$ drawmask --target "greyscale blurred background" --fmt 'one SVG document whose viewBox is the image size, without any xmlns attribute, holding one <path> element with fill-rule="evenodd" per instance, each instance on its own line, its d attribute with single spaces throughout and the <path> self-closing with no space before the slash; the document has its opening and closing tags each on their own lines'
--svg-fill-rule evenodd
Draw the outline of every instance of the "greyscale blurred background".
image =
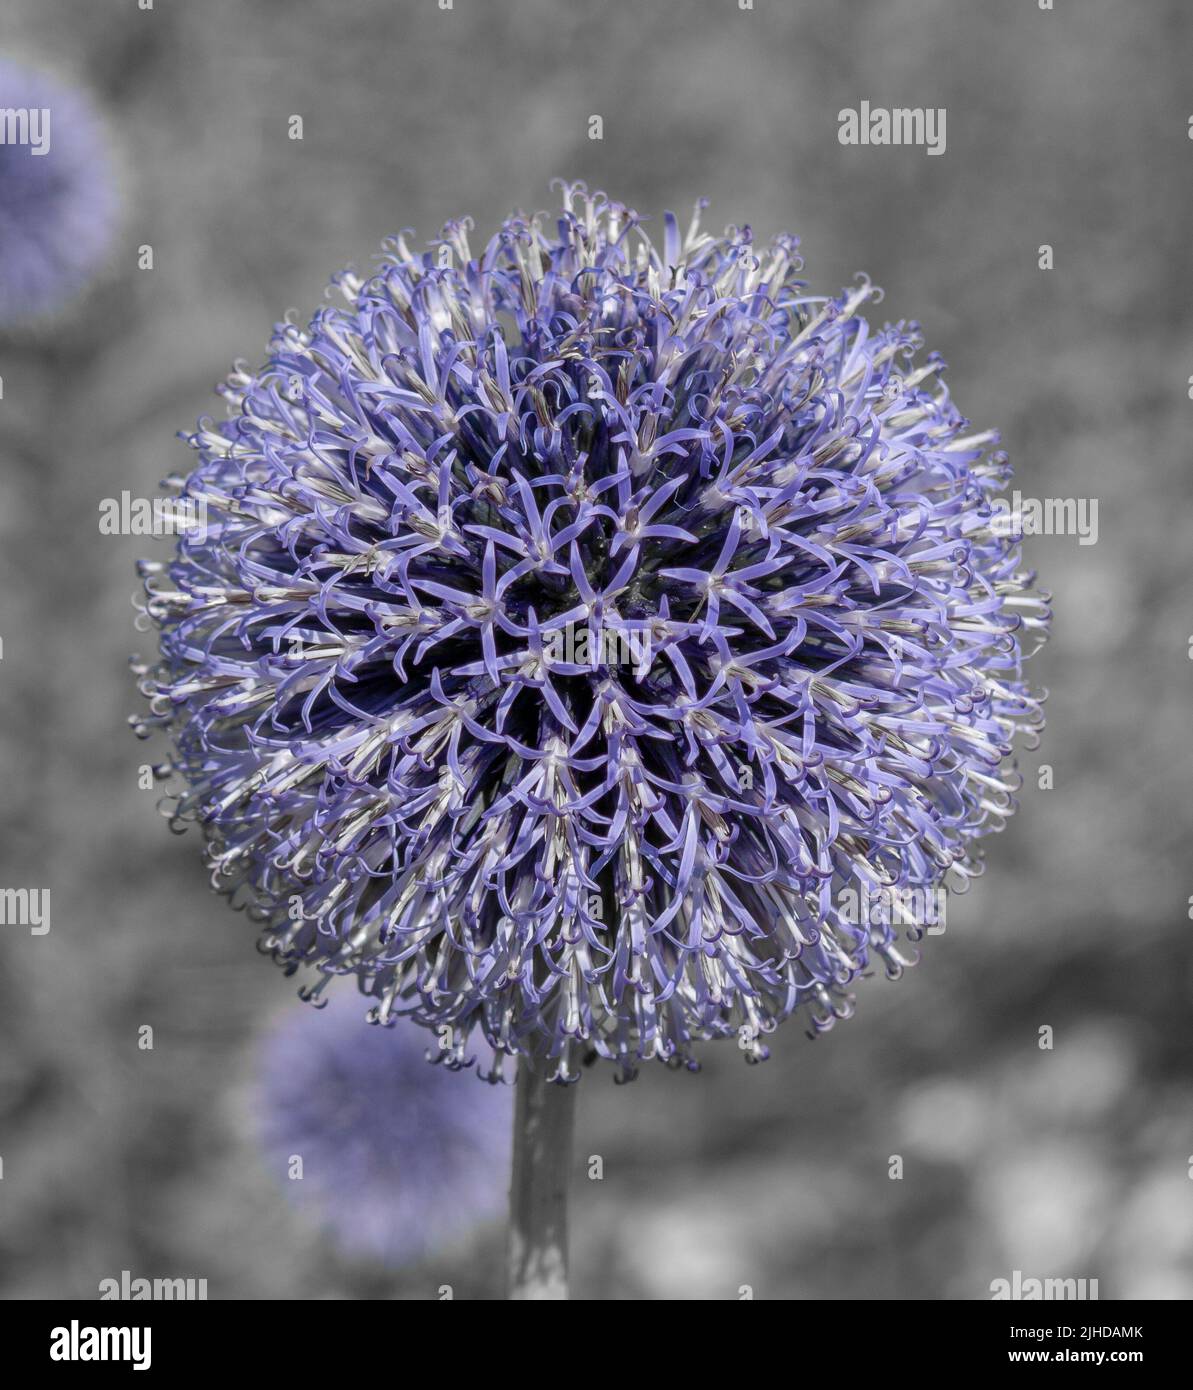
<svg viewBox="0 0 1193 1390">
<path fill-rule="evenodd" d="M 786 1298 L 983 1299 L 1000 1277 L 1097 1278 L 1101 1299 L 1193 1297 L 1193 1042 L 1189 846 L 1193 507 L 1189 231 L 1193 202 L 1193 8 L 1180 0 L 808 0 L 498 0 L 154 0 L 4 0 L 0 52 L 86 90 L 104 119 L 121 178 L 122 223 L 99 281 L 47 323 L 0 333 L 2 833 L 2 885 L 52 888 L 52 930 L 0 929 L 0 1297 L 95 1297 L 105 1277 L 204 1277 L 210 1298 L 439 1297 L 501 1294 L 501 1228 L 401 1269 L 350 1254 L 289 1197 L 257 1145 L 251 1071 L 264 1029 L 298 1004 L 293 984 L 255 953 L 252 927 L 208 891 L 197 832 L 171 838 L 137 775 L 147 755 L 124 725 L 139 704 L 125 660 L 149 641 L 132 630 L 133 560 L 164 545 L 98 532 L 102 498 L 154 495 L 158 479 L 190 461 L 174 434 L 220 406 L 210 391 L 238 356 L 255 364 L 284 310 L 315 308 L 329 273 L 350 262 L 366 268 L 383 237 L 406 226 L 431 239 L 447 218 L 470 213 L 480 240 L 512 207 L 548 207 L 552 175 L 579 178 L 652 215 L 710 197 L 710 221 L 799 234 L 812 286 L 833 292 L 863 269 L 888 290 L 883 312 L 920 320 L 965 414 L 1001 430 L 1026 496 L 1099 499 L 1098 539 L 1034 537 L 1025 549 L 1055 598 L 1054 637 L 1028 673 L 1051 691 L 1043 748 L 1025 757 L 1022 811 L 988 847 L 989 869 L 902 982 L 863 981 L 856 1018 L 812 1044 L 794 1023 L 778 1033 L 767 1065 L 748 1068 L 732 1045 L 708 1046 L 701 1076 L 649 1069 L 629 1088 L 591 1071 L 582 1083 L 573 1206 L 574 1294 L 589 1298 Z M 838 110 L 871 104 L 947 108 L 947 150 L 841 147 Z"/>
</svg>

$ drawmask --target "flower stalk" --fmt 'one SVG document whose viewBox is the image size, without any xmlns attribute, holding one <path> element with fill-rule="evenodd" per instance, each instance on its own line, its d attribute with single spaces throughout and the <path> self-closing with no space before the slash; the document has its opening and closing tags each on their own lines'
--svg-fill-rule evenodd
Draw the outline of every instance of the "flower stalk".
<svg viewBox="0 0 1193 1390">
<path fill-rule="evenodd" d="M 574 1128 L 575 1086 L 553 1082 L 547 1063 L 540 1060 L 533 1063 L 524 1058 L 519 1063 L 516 1082 L 508 1260 L 508 1295 L 511 1300 L 566 1300 L 568 1296 L 568 1248 L 567 1203 Z"/>
</svg>

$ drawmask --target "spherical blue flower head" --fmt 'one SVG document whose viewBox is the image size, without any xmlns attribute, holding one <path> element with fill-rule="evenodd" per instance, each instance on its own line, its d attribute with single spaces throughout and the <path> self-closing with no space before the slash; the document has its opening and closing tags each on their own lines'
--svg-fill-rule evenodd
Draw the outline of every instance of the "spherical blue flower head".
<svg viewBox="0 0 1193 1390">
<path fill-rule="evenodd" d="M 749 1058 L 765 1056 L 762 1035 L 798 1009 L 816 1031 L 849 1011 L 847 988 L 875 952 L 897 974 L 909 955 L 894 914 L 843 911 L 845 896 L 962 885 L 980 868 L 974 843 L 1013 810 L 1012 737 L 1039 723 L 1040 706 L 1021 681 L 1021 634 L 1041 635 L 1048 618 L 992 501 L 1010 476 L 991 434 L 968 433 L 912 323 L 872 329 L 858 311 L 879 295 L 867 282 L 833 300 L 806 294 L 791 237 L 757 248 L 747 227 L 716 238 L 667 214 L 657 248 L 633 212 L 572 185 L 557 216 L 512 217 L 475 259 L 461 222 L 422 255 L 397 238 L 376 277 L 336 282 L 346 304 L 277 328 L 267 366 L 229 379 L 230 420 L 200 425 L 187 495 L 209 515 L 168 567 L 146 567 L 147 619 L 160 626 L 161 665 L 141 673 L 155 723 L 171 731 L 185 784 L 172 813 L 205 825 L 215 883 L 249 901 L 277 960 L 359 977 L 381 1019 L 398 1012 L 451 1032 L 458 1057 L 478 1029 L 500 1055 L 545 1055 L 566 1079 L 577 1051 L 594 1051 L 631 1075 L 639 1058 L 690 1062 L 693 1041 L 733 1035 Z"/>
<path fill-rule="evenodd" d="M 508 1087 L 467 1085 L 441 1068 L 428 1067 L 425 1058 L 436 1039 L 403 1021 L 389 1028 L 368 1027 L 347 996 L 339 996 L 328 1008 L 291 1010 L 264 1038 L 258 1060 L 254 1099 L 266 1161 L 292 1199 L 327 1227 L 343 1250 L 396 1264 L 415 1259 L 473 1231 L 482 1222 L 500 1216 L 505 1207 L 512 1133 L 512 1093 Z M 302 1159 L 301 1178 L 295 1177 L 295 1158 Z"/>
<path fill-rule="evenodd" d="M 0 282 L 0 323 L 12 323 L 55 312 L 94 275 L 110 245 L 117 218 L 117 194 L 113 164 L 96 116 L 83 96 L 42 74 L 0 58 Z"/>
</svg>

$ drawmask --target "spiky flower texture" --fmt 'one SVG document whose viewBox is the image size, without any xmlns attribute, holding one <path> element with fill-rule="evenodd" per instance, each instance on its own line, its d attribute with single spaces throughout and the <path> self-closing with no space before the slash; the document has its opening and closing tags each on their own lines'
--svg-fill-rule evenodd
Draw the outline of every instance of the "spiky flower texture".
<svg viewBox="0 0 1193 1390">
<path fill-rule="evenodd" d="M 859 311 L 880 294 L 866 281 L 835 299 L 807 294 L 794 238 L 756 246 L 748 226 L 715 237 L 666 215 L 655 247 L 636 212 L 570 185 L 555 216 L 511 217 L 475 259 L 462 221 L 420 255 L 397 237 L 373 278 L 338 277 L 343 304 L 276 327 L 266 367 L 228 379 L 229 419 L 199 424 L 185 494 L 207 508 L 207 528 L 183 538 L 173 564 L 145 566 L 148 618 L 160 628 L 161 664 L 140 673 L 155 723 L 171 731 L 184 788 L 170 812 L 204 824 L 214 879 L 263 923 L 263 947 L 288 966 L 357 976 L 379 1022 L 401 1012 L 436 1030 L 448 1064 L 461 1061 L 477 1028 L 500 1056 L 538 1056 L 569 1080 L 578 1054 L 594 1052 L 631 1076 L 642 1058 L 691 1064 L 694 1041 L 734 1036 L 749 1059 L 765 1056 L 764 1035 L 798 1009 L 817 1032 L 850 1012 L 849 985 L 876 955 L 896 975 L 914 952 L 896 914 L 847 912 L 845 897 L 963 886 L 981 868 L 976 842 L 1014 809 L 1013 739 L 1040 724 L 1040 705 L 1022 681 L 1023 636 L 1042 637 L 1048 615 L 990 503 L 1011 476 L 992 433 L 969 433 L 910 322 L 872 329 Z"/>
</svg>

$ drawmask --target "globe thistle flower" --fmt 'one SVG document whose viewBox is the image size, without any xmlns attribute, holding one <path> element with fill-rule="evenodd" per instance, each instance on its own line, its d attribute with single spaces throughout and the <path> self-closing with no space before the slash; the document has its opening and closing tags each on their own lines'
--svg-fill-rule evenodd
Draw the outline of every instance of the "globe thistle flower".
<svg viewBox="0 0 1193 1390">
<path fill-rule="evenodd" d="M 6 111 L 4 138 L 0 143 L 0 323 L 11 323 L 51 314 L 87 283 L 101 263 L 109 247 L 116 226 L 117 194 L 113 163 L 95 114 L 82 94 L 17 63 L 0 58 L 0 106 Z"/>
<path fill-rule="evenodd" d="M 667 213 L 655 246 L 636 212 L 571 185 L 556 216 L 511 217 L 476 257 L 460 221 L 421 254 L 398 236 L 371 278 L 345 273 L 333 283 L 342 304 L 277 327 L 263 369 L 237 369 L 223 388 L 230 416 L 189 436 L 198 462 L 181 490 L 209 516 L 205 532 L 185 535 L 171 564 L 145 566 L 145 619 L 160 629 L 161 663 L 139 672 L 152 709 L 138 731 L 168 730 L 184 785 L 169 811 L 205 827 L 213 880 L 263 924 L 262 947 L 288 967 L 357 977 L 380 1021 L 400 1013 L 442 1033 L 455 1064 L 480 1034 L 501 1057 L 543 1058 L 566 1081 L 580 1049 L 612 1061 L 628 1077 L 642 1058 L 692 1065 L 695 1041 L 734 1036 L 749 1059 L 765 1057 L 764 1035 L 797 1010 L 815 1034 L 850 1012 L 849 984 L 877 957 L 895 975 L 915 954 L 899 924 L 842 911 L 843 894 L 962 887 L 980 870 L 979 840 L 1014 809 L 1013 739 L 1040 724 L 1040 705 L 1022 681 L 1023 639 L 1041 638 L 1048 616 L 990 504 L 1011 476 L 992 432 L 970 432 L 910 321 L 872 328 L 860 311 L 881 296 L 868 280 L 832 299 L 807 293 L 793 237 L 758 246 L 747 226 L 716 237 Z"/>
<path fill-rule="evenodd" d="M 465 1087 L 444 1070 L 426 1065 L 428 1035 L 406 1023 L 387 1028 L 368 1028 L 345 995 L 320 1008 L 289 1011 L 266 1035 L 260 1047 L 254 1090 L 262 1146 L 270 1170 L 284 1182 L 289 1197 L 318 1219 L 346 1252 L 398 1265 L 465 1237 L 480 1224 L 501 1214 L 505 1204 L 512 1129 L 511 1093 L 507 1087 Z M 301 1180 L 293 1178 L 295 1157 L 302 1160 Z"/>
</svg>

